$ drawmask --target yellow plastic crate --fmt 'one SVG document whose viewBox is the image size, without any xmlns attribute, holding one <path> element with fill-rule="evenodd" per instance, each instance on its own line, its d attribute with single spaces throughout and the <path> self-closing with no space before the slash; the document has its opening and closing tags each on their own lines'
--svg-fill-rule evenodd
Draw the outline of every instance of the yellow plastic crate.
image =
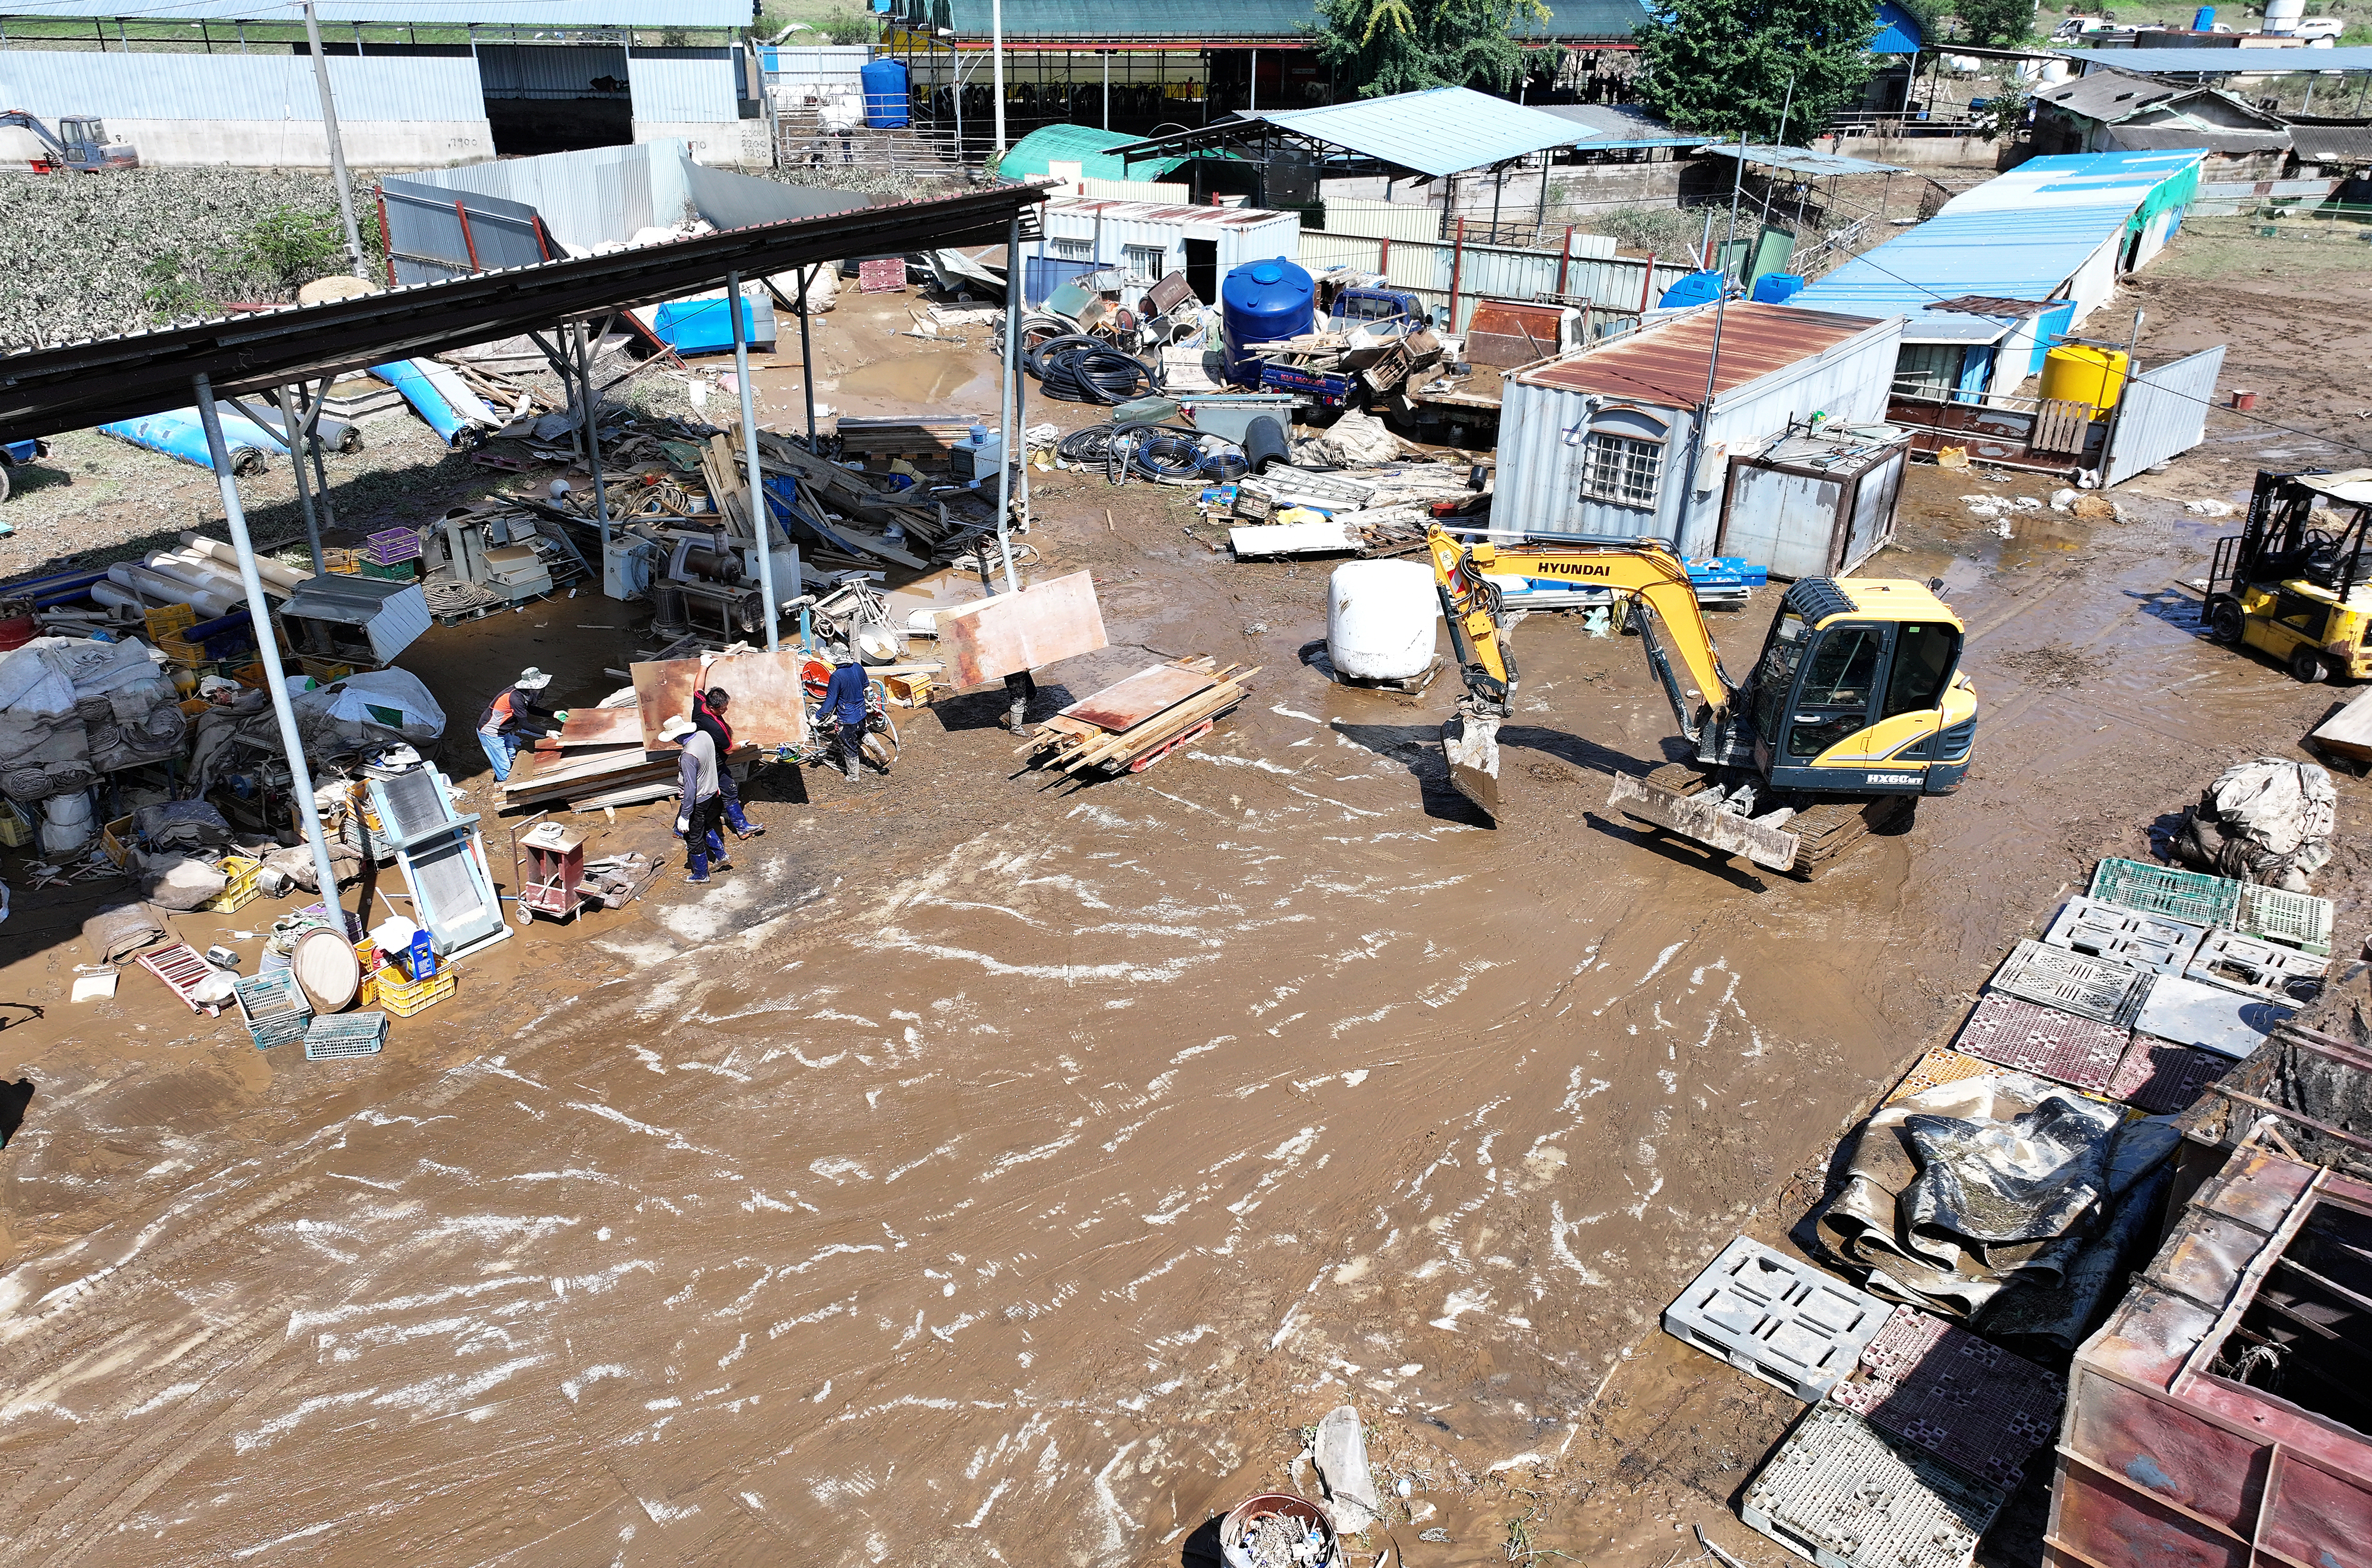
<svg viewBox="0 0 2372 1568">
<path fill-rule="evenodd" d="M 31 842 L 34 836 L 34 828 L 21 810 L 12 802 L 0 800 L 0 846 L 11 848 L 22 847 Z"/>
<path fill-rule="evenodd" d="M 401 981 L 400 970 L 391 966 L 379 970 L 366 981 L 366 994 L 361 1005 L 376 1007 L 400 1017 L 408 1017 L 455 993 L 458 977 L 451 970 L 443 970 L 426 980 L 418 981 Z"/>
<path fill-rule="evenodd" d="M 151 641 L 162 645 L 166 639 L 180 640 L 179 634 L 194 624 L 197 619 L 193 607 L 186 603 L 168 605 L 145 612 L 144 619 Z"/>
<path fill-rule="evenodd" d="M 238 912 L 260 895 L 260 860 L 233 854 L 225 857 L 220 867 L 230 879 L 224 891 L 199 907 L 205 912 L 229 913 Z"/>
</svg>

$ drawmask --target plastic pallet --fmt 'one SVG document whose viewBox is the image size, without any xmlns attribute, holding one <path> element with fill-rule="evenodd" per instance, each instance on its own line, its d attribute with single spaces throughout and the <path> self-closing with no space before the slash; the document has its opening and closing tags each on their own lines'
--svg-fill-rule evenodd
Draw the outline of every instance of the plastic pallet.
<svg viewBox="0 0 2372 1568">
<path fill-rule="evenodd" d="M 220 972 L 187 943 L 177 943 L 136 956 L 139 964 L 159 979 L 171 992 L 195 1013 L 215 1014 L 220 1005 L 209 1005 L 196 1000 L 192 990 L 196 983 Z"/>
<path fill-rule="evenodd" d="M 1889 1310 L 1886 1304 L 1804 1263 L 1741 1237 L 1733 1239 L 1697 1280 L 1665 1309 L 1661 1323 L 1667 1332 L 1805 1400 L 1817 1402 L 1837 1382 L 1850 1375 L 1863 1348 L 1883 1325 Z"/>
<path fill-rule="evenodd" d="M 1738 1510 L 1743 1522 L 1822 1568 L 1968 1568 L 1981 1537 L 2006 1501 L 2006 1493 L 1905 1441 L 1874 1430 L 1856 1416 L 1831 1403 L 1809 1411 L 1748 1486 Z"/>
<path fill-rule="evenodd" d="M 1983 1075 L 1997 1070 L 1995 1064 L 1946 1047 L 1936 1047 L 1929 1050 L 1885 1098 L 1887 1104 L 1946 1083 Z"/>
<path fill-rule="evenodd" d="M 388 1016 L 383 1013 L 368 1012 L 317 1018 L 303 1035 L 307 1060 L 327 1060 L 375 1055 L 382 1050 L 389 1027 Z"/>
<path fill-rule="evenodd" d="M 2241 885 L 2235 880 L 2118 858 L 2107 858 L 2099 864 L 2089 891 L 2090 898 L 2144 912 L 2165 916 L 2204 926 L 2230 925 L 2239 900 Z"/>
<path fill-rule="evenodd" d="M 2068 900 L 2041 938 L 2044 943 L 2087 956 L 2160 972 L 2179 972 L 2207 931 L 2205 927 L 2083 897 Z"/>
<path fill-rule="evenodd" d="M 2200 1047 L 2231 1058 L 2247 1057 L 2278 1024 L 2296 1015 L 2294 1006 L 2179 976 L 2157 977 L 2146 1002 L 2134 1021 L 2136 1030 L 2181 1045 Z"/>
<path fill-rule="evenodd" d="M 2234 1065 L 2232 1059 L 2136 1031 L 2108 1089 L 2110 1096 L 2150 1114 L 2170 1114 L 2187 1109 L 2209 1086 L 2220 1080 Z"/>
<path fill-rule="evenodd" d="M 1953 1043 L 1956 1051 L 2095 1092 L 2106 1090 L 2130 1043 L 2130 1028 L 1995 993 L 1982 996 Z"/>
<path fill-rule="evenodd" d="M 2320 996 L 2329 959 L 2294 947 L 2224 929 L 2209 933 L 2182 972 L 2186 978 L 2291 1005 L 2303 1005 Z"/>
<path fill-rule="evenodd" d="M 2029 940 L 2021 940 L 1988 981 L 1990 990 L 2105 1023 L 2129 1027 L 2148 992 L 2151 973 L 2126 964 L 2098 959 Z"/>
<path fill-rule="evenodd" d="M 2032 1451 L 2052 1440 L 2065 1396 L 2064 1383 L 2049 1372 L 1936 1317 L 1901 1305 L 1860 1357 L 1869 1379 L 1839 1383 L 1830 1400 L 1861 1415 L 1873 1428 L 1903 1438 L 2007 1493 L 2017 1489 Z"/>
<path fill-rule="evenodd" d="M 2333 925 L 2333 904 L 2329 899 L 2244 883 L 2233 925 L 2243 934 L 2293 946 L 2313 955 L 2329 955 Z"/>
</svg>

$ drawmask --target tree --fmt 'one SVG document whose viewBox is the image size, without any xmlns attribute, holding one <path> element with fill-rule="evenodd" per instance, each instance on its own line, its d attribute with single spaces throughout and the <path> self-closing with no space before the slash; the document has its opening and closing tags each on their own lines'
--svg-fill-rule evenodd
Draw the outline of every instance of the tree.
<svg viewBox="0 0 2372 1568">
<path fill-rule="evenodd" d="M 1317 0 L 1324 28 L 1314 35 L 1318 58 L 1358 85 L 1359 96 L 1373 97 L 1452 86 L 1504 90 L 1511 87 L 1526 65 L 1526 52 L 1516 32 L 1519 27 L 1550 18 L 1544 0 Z"/>
<path fill-rule="evenodd" d="M 1684 131 L 1778 141 L 1784 110 L 1787 134 L 1799 142 L 1824 130 L 1832 115 L 1855 101 L 1876 65 L 1866 49 L 1876 31 L 1876 11 L 1869 0 L 1668 0 L 1660 15 L 1636 27 L 1646 100 L 1662 117 Z"/>
<path fill-rule="evenodd" d="M 1951 8 L 1966 30 L 1967 41 L 1981 46 L 2009 46 L 2027 41 L 2032 35 L 2036 15 L 2035 0 L 1956 0 Z"/>
</svg>

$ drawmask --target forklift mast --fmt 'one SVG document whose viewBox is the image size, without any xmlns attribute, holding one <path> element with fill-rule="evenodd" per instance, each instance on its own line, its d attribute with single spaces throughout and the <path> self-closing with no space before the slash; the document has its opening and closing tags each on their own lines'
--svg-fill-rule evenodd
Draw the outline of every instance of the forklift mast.
<svg viewBox="0 0 2372 1568">
<path fill-rule="evenodd" d="M 2342 604 L 2366 576 L 2365 568 L 2366 511 L 2363 507 L 2335 534 L 2313 525 L 2313 512 L 2320 493 L 2298 481 L 2331 471 L 2319 469 L 2280 473 L 2260 470 L 2241 534 L 2217 540 L 2207 581 L 2205 599 L 2212 602 L 2218 594 L 2237 594 L 2243 587 L 2274 587 L 2285 581 L 2302 577 L 2330 590 Z"/>
</svg>

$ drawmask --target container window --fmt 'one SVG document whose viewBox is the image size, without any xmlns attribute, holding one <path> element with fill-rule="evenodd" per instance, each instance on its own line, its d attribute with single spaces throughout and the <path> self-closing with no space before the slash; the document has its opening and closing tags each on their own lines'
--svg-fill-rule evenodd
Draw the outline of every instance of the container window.
<svg viewBox="0 0 2372 1568">
<path fill-rule="evenodd" d="M 1164 274 L 1169 254 L 1166 249 L 1158 246 L 1127 245 L 1122 249 L 1129 284 L 1147 285 L 1159 280 Z"/>
<path fill-rule="evenodd" d="M 1583 496 L 1645 508 L 1655 507 L 1665 455 L 1664 444 L 1593 432 L 1589 439 L 1583 489 Z"/>
<path fill-rule="evenodd" d="M 1967 345 L 1960 343 L 1906 343 L 1900 350 L 1892 390 L 1898 394 L 1945 399 L 1959 387 Z"/>
<path fill-rule="evenodd" d="M 1056 238 L 1049 238 L 1046 242 L 1048 254 L 1057 259 L 1071 261 L 1093 261 L 1094 249 L 1092 240 Z"/>
</svg>

